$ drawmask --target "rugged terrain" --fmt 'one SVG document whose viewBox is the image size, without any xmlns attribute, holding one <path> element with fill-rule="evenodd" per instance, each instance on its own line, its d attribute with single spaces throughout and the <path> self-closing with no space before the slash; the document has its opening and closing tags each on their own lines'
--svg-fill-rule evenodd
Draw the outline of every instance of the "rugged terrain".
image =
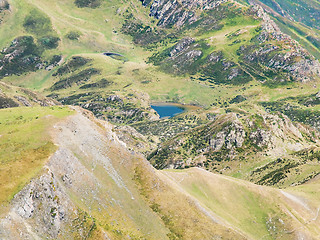
<svg viewBox="0 0 320 240">
<path fill-rule="evenodd" d="M 79 108 L 75 108 L 76 113 L 55 123 L 50 130 L 53 143 L 57 144 L 57 149 L 40 170 L 9 203 L 2 202 L 0 232 L 1 239 L 41 239 L 45 238 L 54 239 L 142 239 L 251 239 L 272 239 L 276 238 L 287 239 L 299 238 L 316 239 L 320 235 L 318 212 L 320 200 L 314 192 L 318 185 L 317 181 L 307 184 L 305 190 L 295 186 L 283 191 L 213 174 L 196 168 L 183 171 L 159 171 L 154 169 L 142 155 L 127 149 L 125 143 L 121 142 L 115 134 L 111 124 L 94 118 L 92 114 Z"/>
<path fill-rule="evenodd" d="M 320 88 L 320 57 L 319 2 L 314 0 L 167 0 L 0 0 L 0 238 L 11 239 L 261 239 L 318 239 L 320 235 L 318 214 L 320 201 L 318 192 L 320 168 Z M 172 103 L 185 107 L 186 111 L 172 118 L 162 118 L 152 109 L 151 104 Z"/>
</svg>

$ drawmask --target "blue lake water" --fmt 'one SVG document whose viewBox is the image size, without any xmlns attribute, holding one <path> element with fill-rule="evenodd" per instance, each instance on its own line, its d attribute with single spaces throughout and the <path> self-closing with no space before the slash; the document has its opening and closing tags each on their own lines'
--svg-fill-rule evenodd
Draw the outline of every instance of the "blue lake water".
<svg viewBox="0 0 320 240">
<path fill-rule="evenodd" d="M 185 109 L 181 107 L 174 105 L 164 104 L 166 105 L 151 105 L 151 109 L 152 108 L 159 114 L 160 118 L 169 117 L 169 118 L 181 113 L 185 111 Z"/>
</svg>

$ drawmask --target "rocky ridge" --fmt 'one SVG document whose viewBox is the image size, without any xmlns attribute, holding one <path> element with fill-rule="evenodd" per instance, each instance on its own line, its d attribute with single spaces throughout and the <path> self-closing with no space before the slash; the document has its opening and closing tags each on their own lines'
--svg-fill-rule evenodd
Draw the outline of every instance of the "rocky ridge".
<svg viewBox="0 0 320 240">
<path fill-rule="evenodd" d="M 169 168 L 187 168 L 195 166 L 204 168 L 210 171 L 228 174 L 238 172 L 240 167 L 245 170 L 246 166 L 263 164 L 268 159 L 288 158 L 299 164 L 293 164 L 292 167 L 302 166 L 305 167 L 309 164 L 303 160 L 298 154 L 300 151 L 319 145 L 318 139 L 319 133 L 315 130 L 299 123 L 293 123 L 287 116 L 280 114 L 270 114 L 264 113 L 253 115 L 243 115 L 232 113 L 222 115 L 218 115 L 216 119 L 208 124 L 196 128 L 179 134 L 171 139 L 160 144 L 157 150 L 150 154 L 149 159 L 152 164 L 158 169 Z M 285 180 L 280 184 L 286 184 Z"/>
<path fill-rule="evenodd" d="M 189 0 L 175 1 L 177 0 L 164 1 L 166 0 L 158 1 L 142 0 L 143 6 L 150 6 L 150 16 L 157 18 L 159 20 L 158 25 L 163 27 L 174 26 L 181 28 L 186 24 L 190 25 L 197 21 L 200 17 L 197 13 L 197 9 L 209 10 L 213 9 L 228 0 L 203 0 L 199 1 Z"/>
<path fill-rule="evenodd" d="M 150 16 L 157 18 L 159 28 L 158 33 L 162 31 L 161 38 L 165 36 L 165 31 L 173 32 L 177 36 L 181 35 L 180 40 L 171 48 L 155 54 L 150 59 L 154 64 L 163 66 L 163 69 L 173 69 L 176 74 L 181 74 L 188 73 L 192 74 L 201 73 L 208 78 L 212 77 L 214 82 L 237 84 L 243 83 L 245 79 L 254 78 L 262 82 L 279 83 L 281 84 L 295 80 L 304 82 L 312 80 L 320 76 L 320 64 L 316 59 L 289 36 L 281 32 L 279 28 L 262 7 L 252 2 L 250 8 L 235 6 L 232 1 L 210 1 L 207 3 L 200 1 L 181 1 L 143 1 L 144 6 L 150 6 Z M 210 46 L 208 39 L 204 42 L 195 41 L 195 39 L 185 36 L 184 29 L 192 29 L 199 32 L 203 28 L 210 30 L 215 29 L 220 30 L 223 26 L 220 20 L 227 19 L 226 15 L 230 14 L 237 15 L 242 10 L 242 14 L 261 21 L 261 29 L 257 29 L 257 34 L 250 41 L 240 44 L 241 41 L 236 39 L 228 45 L 241 44 L 239 48 L 235 54 L 239 55 L 239 63 L 232 60 L 225 53 L 215 62 L 210 61 L 210 54 L 206 57 L 204 53 Z M 243 33 L 239 33 L 230 37 L 236 37 Z M 211 54 L 217 55 L 217 51 Z"/>
<path fill-rule="evenodd" d="M 0 109 L 3 108 L 19 107 L 46 106 L 50 106 L 59 105 L 60 103 L 50 98 L 41 96 L 41 95 L 37 93 L 27 89 L 12 86 L 2 82 L 0 82 Z"/>
<path fill-rule="evenodd" d="M 94 118 L 92 114 L 84 110 L 76 108 L 78 112 L 76 116 L 71 116 L 66 122 L 57 124 L 54 131 L 55 142 L 59 143 L 59 148 L 49 160 L 39 177 L 34 178 L 23 190 L 16 194 L 9 207 L 1 208 L 0 233 L 1 239 L 11 239 L 15 237 L 19 239 L 113 239 L 130 239 L 145 236 L 152 239 L 168 239 L 170 235 L 182 236 L 187 233 L 189 237 L 196 233 L 205 238 L 213 234 L 221 234 L 230 238 L 237 236 L 243 239 L 242 235 L 223 225 L 218 225 L 208 216 L 206 211 L 195 204 L 193 199 L 172 189 L 156 175 L 153 169 L 142 156 L 126 149 L 125 143 L 121 142 L 112 130 L 112 125 Z M 140 187 L 145 188 L 149 186 L 156 186 L 151 192 L 158 194 L 170 194 L 182 206 L 187 205 L 184 211 L 176 210 L 176 217 L 168 222 L 160 219 L 168 219 L 168 214 L 174 210 L 169 208 L 177 206 L 154 208 L 161 205 L 161 201 L 148 196 Z M 202 232 L 197 231 L 193 233 L 188 230 L 184 231 L 178 230 L 175 225 L 182 229 L 186 219 L 180 215 L 186 212 L 199 220 L 197 227 L 201 228 Z M 150 179 L 141 181 L 141 177 Z"/>
</svg>

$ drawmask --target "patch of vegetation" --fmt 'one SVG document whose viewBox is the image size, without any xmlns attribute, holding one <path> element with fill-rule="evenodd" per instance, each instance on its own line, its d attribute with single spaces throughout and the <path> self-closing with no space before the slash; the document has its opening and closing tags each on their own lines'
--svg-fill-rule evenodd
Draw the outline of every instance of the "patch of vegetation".
<svg viewBox="0 0 320 240">
<path fill-rule="evenodd" d="M 84 89 L 97 88 L 105 88 L 113 84 L 113 82 L 108 80 L 104 78 L 98 81 L 98 82 L 86 84 L 81 86 L 80 89 Z"/>
<path fill-rule="evenodd" d="M 9 47 L 4 49 L 0 54 L 0 63 L 2 67 L 0 71 L 0 78 L 5 76 L 14 75 L 18 75 L 23 73 L 37 70 L 39 65 L 41 62 L 40 58 L 41 52 L 38 47 L 35 43 L 33 37 L 29 36 L 22 36 L 14 39 Z"/>
<path fill-rule="evenodd" d="M 74 238 L 85 239 L 90 239 L 91 236 L 97 228 L 96 220 L 86 212 L 78 208 L 77 211 L 77 218 L 76 218 L 72 221 L 73 231 L 72 230 Z"/>
<path fill-rule="evenodd" d="M 0 109 L 7 108 L 17 107 L 20 105 L 13 100 L 13 99 L 3 96 L 0 95 Z"/>
<path fill-rule="evenodd" d="M 304 108 L 298 105 L 285 101 L 275 101 L 273 102 L 261 102 L 260 104 L 268 111 L 277 111 L 286 115 L 293 121 L 304 123 L 315 128 L 319 130 L 320 122 L 319 118 L 320 112 L 319 110 L 310 109 L 308 108 Z"/>
<path fill-rule="evenodd" d="M 36 35 L 37 36 L 41 36 L 48 35 L 54 33 L 54 31 L 52 27 L 52 24 L 48 16 L 36 9 L 33 9 L 26 17 L 24 21 L 23 26 L 26 30 L 28 32 Z"/>
<path fill-rule="evenodd" d="M 178 116 L 168 119 L 161 119 L 157 121 L 153 121 L 138 123 L 131 125 L 133 127 L 140 133 L 146 136 L 157 136 L 162 142 L 171 138 L 178 134 L 189 130 L 204 124 L 208 123 L 208 119 L 203 119 L 195 115 L 188 114 L 186 115 Z"/>
<path fill-rule="evenodd" d="M 19 75 L 23 73 L 31 72 L 36 71 L 44 67 L 47 61 L 42 60 L 45 50 L 57 48 L 59 43 L 60 39 L 53 30 L 51 22 L 49 18 L 43 13 L 38 10 L 34 9 L 29 12 L 29 14 L 24 18 L 23 26 L 27 32 L 33 35 L 36 39 L 31 36 L 21 36 L 14 39 L 9 47 L 3 49 L 0 55 L 0 78 L 6 76 L 15 75 Z"/>
<path fill-rule="evenodd" d="M 81 36 L 81 32 L 77 31 L 71 31 L 66 34 L 66 38 L 70 39 L 71 40 L 79 40 L 79 39 Z"/>
<path fill-rule="evenodd" d="M 280 158 L 262 167 L 257 169 L 252 172 L 252 175 L 259 173 L 263 173 L 263 175 L 257 182 L 257 184 L 264 185 L 271 185 L 271 186 L 280 184 L 280 182 L 287 178 L 287 173 L 289 173 L 291 169 L 296 167 L 300 164 L 296 162 L 297 161 L 286 159 L 282 159 Z"/>
<path fill-rule="evenodd" d="M 252 171 L 249 180 L 261 185 L 275 186 L 280 187 L 293 186 L 300 185 L 314 178 L 320 174 L 319 168 L 320 162 L 318 151 L 314 151 L 314 149 L 304 149 L 292 155 L 293 158 L 279 158 L 267 164 Z M 300 158 L 295 158 L 298 156 Z"/>
<path fill-rule="evenodd" d="M 75 5 L 80 8 L 88 7 L 89 8 L 96 8 L 100 7 L 101 3 L 101 0 L 75 0 Z"/>
<path fill-rule="evenodd" d="M 60 38 L 55 36 L 43 36 L 45 37 L 41 37 L 38 41 L 39 41 L 41 46 L 47 49 L 53 49 L 57 48 L 60 40 Z"/>
<path fill-rule="evenodd" d="M 61 55 L 53 55 L 49 62 L 49 65 L 56 65 L 61 61 L 62 57 Z"/>
<path fill-rule="evenodd" d="M 239 103 L 240 103 L 247 100 L 247 98 L 241 95 L 238 95 L 230 101 L 230 104 Z"/>
<path fill-rule="evenodd" d="M 99 70 L 95 68 L 89 68 L 84 70 L 83 70 L 67 78 L 60 80 L 54 84 L 53 85 L 51 88 L 52 91 L 54 91 L 69 88 L 73 86 L 75 84 L 79 85 L 90 80 L 92 76 L 100 74 L 100 70 Z"/>
<path fill-rule="evenodd" d="M 137 105 L 132 103 L 125 98 L 123 98 L 117 95 L 113 95 L 106 93 L 92 92 L 71 95 L 66 97 L 56 99 L 62 103 L 66 105 L 77 105 L 91 111 L 97 118 L 104 119 L 116 124 L 131 124 L 149 119 L 149 114 L 150 114 L 147 110 L 142 108 Z"/>
<path fill-rule="evenodd" d="M 71 73 L 75 71 L 81 67 L 86 65 L 87 64 L 92 61 L 92 59 L 84 58 L 80 56 L 77 56 L 73 57 L 65 64 L 58 69 L 56 73 L 53 74 L 53 76 L 61 76 L 66 74 Z"/>
<path fill-rule="evenodd" d="M 156 28 L 146 25 L 140 20 L 135 17 L 132 13 L 127 13 L 125 17 L 125 20 L 123 26 L 122 24 L 121 32 L 122 32 L 129 35 L 133 37 L 133 39 L 134 43 L 138 44 L 144 47 L 152 49 L 151 45 L 156 43 L 159 44 L 164 43 L 163 40 L 167 43 L 176 39 L 174 35 L 169 35 L 165 30 Z"/>
</svg>

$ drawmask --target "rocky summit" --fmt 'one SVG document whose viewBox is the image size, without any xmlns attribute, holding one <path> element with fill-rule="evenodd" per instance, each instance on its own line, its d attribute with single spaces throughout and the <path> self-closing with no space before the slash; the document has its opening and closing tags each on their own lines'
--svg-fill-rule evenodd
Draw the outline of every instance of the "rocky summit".
<svg viewBox="0 0 320 240">
<path fill-rule="evenodd" d="M 320 192 L 320 34 L 318 25 L 320 4 L 315 0 L 73 0 L 0 0 L 0 239 L 202 239 L 308 239 L 320 239 Z"/>
</svg>

